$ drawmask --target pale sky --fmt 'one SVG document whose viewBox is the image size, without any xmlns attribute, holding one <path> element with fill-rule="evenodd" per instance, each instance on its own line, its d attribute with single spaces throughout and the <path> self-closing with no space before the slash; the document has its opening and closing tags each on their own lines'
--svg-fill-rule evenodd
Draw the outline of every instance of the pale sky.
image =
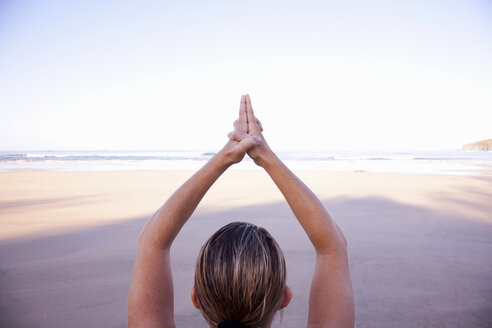
<svg viewBox="0 0 492 328">
<path fill-rule="evenodd" d="M 241 94 L 250 93 L 256 114 L 263 122 L 265 136 L 274 149 L 422 150 L 431 149 L 455 149 L 466 143 L 492 137 L 492 5 L 490 1 L 213 1 L 19 1 L 0 1 L 0 150 L 90 150 L 217 149 L 223 145 L 236 117 Z"/>
</svg>

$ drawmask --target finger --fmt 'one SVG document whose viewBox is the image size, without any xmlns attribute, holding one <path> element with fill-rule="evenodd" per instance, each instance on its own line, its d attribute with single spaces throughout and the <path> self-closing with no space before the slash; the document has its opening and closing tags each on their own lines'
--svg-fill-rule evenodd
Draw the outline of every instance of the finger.
<svg viewBox="0 0 492 328">
<path fill-rule="evenodd" d="M 228 133 L 227 135 L 229 139 L 233 140 L 240 141 L 244 139 L 248 136 L 246 133 L 239 131 L 235 130 L 233 131 Z"/>
<path fill-rule="evenodd" d="M 245 133 L 248 133 L 248 125 L 246 107 L 246 100 L 245 96 L 241 96 L 241 98 L 239 114 L 238 124 L 237 128 L 241 131 Z"/>
<path fill-rule="evenodd" d="M 254 116 L 254 113 L 252 108 L 251 101 L 249 94 L 247 94 L 246 97 L 246 109 L 248 124 L 248 133 L 257 132 L 258 129 L 256 124 L 256 120 Z"/>
<path fill-rule="evenodd" d="M 235 151 L 237 151 L 241 153 L 244 153 L 248 151 L 255 146 L 259 144 L 261 140 L 258 137 L 254 136 L 250 136 L 239 142 L 239 144 L 235 147 Z"/>
<path fill-rule="evenodd" d="M 261 131 L 262 133 L 263 129 L 261 122 L 258 118 L 255 117 L 256 121 L 257 124 L 260 129 L 260 133 Z"/>
<path fill-rule="evenodd" d="M 236 128 L 238 126 L 239 122 L 239 120 L 235 120 L 233 123 L 233 127 Z"/>
</svg>

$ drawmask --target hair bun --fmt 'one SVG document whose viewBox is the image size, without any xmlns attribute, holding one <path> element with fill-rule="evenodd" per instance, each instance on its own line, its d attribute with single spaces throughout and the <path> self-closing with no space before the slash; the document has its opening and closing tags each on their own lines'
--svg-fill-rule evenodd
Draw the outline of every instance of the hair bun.
<svg viewBox="0 0 492 328">
<path fill-rule="evenodd" d="M 217 327 L 218 328 L 244 328 L 243 324 L 239 323 L 241 322 L 231 321 L 224 321 L 220 323 L 219 323 Z"/>
</svg>

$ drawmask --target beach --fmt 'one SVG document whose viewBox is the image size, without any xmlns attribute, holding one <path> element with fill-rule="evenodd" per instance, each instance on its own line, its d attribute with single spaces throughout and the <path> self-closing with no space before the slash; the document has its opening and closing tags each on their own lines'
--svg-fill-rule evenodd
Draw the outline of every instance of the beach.
<svg viewBox="0 0 492 328">
<path fill-rule="evenodd" d="M 480 176 L 363 172 L 320 171 L 295 171 L 299 176 L 319 197 L 346 235 L 356 308 L 356 327 L 492 327 L 492 176 Z M 0 171 L 0 327 L 126 327 L 126 307 L 128 290 L 138 243 L 138 235 L 147 219 L 194 172 L 141 170 L 106 172 L 68 172 L 33 170 Z M 207 327 L 200 312 L 193 307 L 189 297 L 193 281 L 194 267 L 199 249 L 208 237 L 220 227 L 232 221 L 248 221 L 264 227 L 275 237 L 283 250 L 287 261 L 288 283 L 294 294 L 291 304 L 277 317 L 273 327 L 304 327 L 307 322 L 309 288 L 314 266 L 314 251 L 307 237 L 273 183 L 262 170 L 233 170 L 225 173 L 211 189 L 176 239 L 171 252 L 175 294 L 175 320 L 177 327 Z"/>
</svg>

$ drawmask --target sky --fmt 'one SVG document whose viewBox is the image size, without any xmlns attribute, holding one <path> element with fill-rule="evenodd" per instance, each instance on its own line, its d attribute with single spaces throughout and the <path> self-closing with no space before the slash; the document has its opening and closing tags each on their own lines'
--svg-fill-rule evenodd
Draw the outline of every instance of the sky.
<svg viewBox="0 0 492 328">
<path fill-rule="evenodd" d="M 492 7 L 491 1 L 241 1 L 15 1 L 1 0 L 0 5 L 0 150 L 119 150 L 220 149 L 237 116 L 241 94 L 250 93 L 256 116 L 263 122 L 265 137 L 272 148 L 280 150 L 412 150 L 457 149 L 466 143 L 492 138 Z"/>
</svg>

